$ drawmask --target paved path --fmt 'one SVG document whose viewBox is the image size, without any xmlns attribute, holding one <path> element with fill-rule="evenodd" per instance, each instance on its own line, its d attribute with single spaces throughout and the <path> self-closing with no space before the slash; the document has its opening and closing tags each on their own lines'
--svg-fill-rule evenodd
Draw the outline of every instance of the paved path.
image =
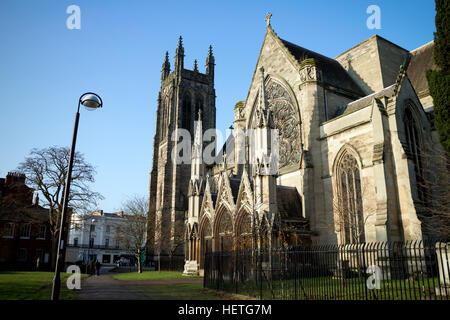
<svg viewBox="0 0 450 320">
<path fill-rule="evenodd" d="M 102 274 L 98 276 L 93 275 L 82 280 L 81 289 L 76 299 L 83 300 L 150 300 L 151 298 L 135 288 L 137 286 L 143 286 L 173 284 L 203 283 L 203 278 L 168 279 L 164 280 L 145 280 L 127 281 L 114 279 L 111 274 Z"/>
<path fill-rule="evenodd" d="M 78 295 L 77 299 L 82 300 L 148 300 L 151 298 L 136 289 L 132 283 L 128 284 L 123 281 L 114 279 L 111 275 L 104 274 L 99 276 L 91 276 L 82 280 L 81 286 L 81 290 Z"/>
</svg>

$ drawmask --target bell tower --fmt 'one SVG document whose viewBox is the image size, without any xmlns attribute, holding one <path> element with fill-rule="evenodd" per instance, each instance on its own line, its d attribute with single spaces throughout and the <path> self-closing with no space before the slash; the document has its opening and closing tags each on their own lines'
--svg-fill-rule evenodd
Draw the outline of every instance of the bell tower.
<svg viewBox="0 0 450 320">
<path fill-rule="evenodd" d="M 191 156 L 181 154 L 187 150 L 180 151 L 179 144 L 189 142 L 189 152 L 191 151 L 194 135 L 194 123 L 198 120 L 202 121 L 202 131 L 216 127 L 215 91 L 214 86 L 214 57 L 210 46 L 206 62 L 206 73 L 199 72 L 196 60 L 192 70 L 185 69 L 183 40 L 181 35 L 175 52 L 174 71 L 171 70 L 168 51 L 166 53 L 161 72 L 161 86 L 158 94 L 155 133 L 153 141 L 153 160 L 150 174 L 149 203 L 147 241 L 150 256 L 160 254 L 162 262 L 171 253 L 177 255 L 184 255 L 184 228 L 188 206 L 188 196 L 191 173 Z M 178 162 L 171 156 L 176 154 L 185 161 Z M 184 140 L 186 134 L 191 139 Z M 201 119 L 196 118 L 201 114 Z"/>
</svg>

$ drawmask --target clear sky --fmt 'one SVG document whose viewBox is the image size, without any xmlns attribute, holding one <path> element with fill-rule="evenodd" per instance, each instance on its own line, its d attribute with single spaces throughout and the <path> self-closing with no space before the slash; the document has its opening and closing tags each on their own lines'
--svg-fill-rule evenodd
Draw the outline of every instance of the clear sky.
<svg viewBox="0 0 450 320">
<path fill-rule="evenodd" d="M 179 35 L 183 35 L 185 52 L 185 68 L 192 69 L 194 59 L 199 60 L 199 70 L 203 72 L 209 45 L 212 44 L 216 62 L 215 74 L 217 119 L 217 126 L 221 131 L 229 127 L 234 118 L 234 104 L 240 100 L 245 100 L 265 32 L 265 15 L 269 11 L 273 14 L 271 25 L 281 38 L 330 57 L 334 57 L 376 33 L 406 49 L 411 50 L 433 40 L 435 7 L 433 0 L 385 1 L 317 1 L 295 0 L 267 1 L 263 0 L 151 1 L 48 0 L 44 1 L 1 0 L 0 8 L 0 178 L 15 169 L 32 148 L 42 148 L 54 145 L 70 146 L 78 97 L 86 91 L 94 91 L 103 98 L 104 108 L 93 112 L 81 111 L 77 148 L 97 170 L 96 181 L 92 188 L 105 196 L 100 208 L 108 212 L 120 209 L 121 203 L 132 194 L 148 194 L 149 173 L 151 166 L 157 95 L 160 87 L 160 72 L 165 52 L 168 49 L 173 69 L 173 58 Z M 74 4 L 81 8 L 81 30 L 66 28 L 67 7 Z M 381 10 L 381 29 L 367 29 L 366 22 L 368 16 L 366 10 L 369 5 L 378 5 Z"/>
</svg>

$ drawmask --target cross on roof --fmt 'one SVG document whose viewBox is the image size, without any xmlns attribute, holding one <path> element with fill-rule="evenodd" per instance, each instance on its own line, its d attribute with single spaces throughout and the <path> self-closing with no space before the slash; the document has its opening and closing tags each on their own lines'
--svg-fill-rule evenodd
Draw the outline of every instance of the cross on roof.
<svg viewBox="0 0 450 320">
<path fill-rule="evenodd" d="M 268 27 L 270 25 L 270 21 L 272 14 L 269 12 L 268 12 L 265 18 L 265 20 Z"/>
</svg>

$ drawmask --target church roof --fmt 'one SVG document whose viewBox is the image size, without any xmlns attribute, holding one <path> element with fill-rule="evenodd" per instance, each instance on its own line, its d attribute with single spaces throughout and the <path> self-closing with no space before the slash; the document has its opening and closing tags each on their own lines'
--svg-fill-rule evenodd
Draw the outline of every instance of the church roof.
<svg viewBox="0 0 450 320">
<path fill-rule="evenodd" d="M 239 191 L 240 183 L 241 183 L 241 179 L 237 178 L 229 178 L 230 186 L 232 193 L 235 204 L 236 203 Z"/>
<path fill-rule="evenodd" d="M 417 94 L 423 91 L 428 89 L 428 83 L 426 77 L 426 71 L 429 69 L 437 70 L 437 66 L 434 60 L 434 41 L 431 41 L 423 46 L 411 51 L 411 60 L 407 70 L 407 74 Z"/>
<path fill-rule="evenodd" d="M 234 151 L 234 135 L 231 133 L 228 137 L 225 143 L 224 143 L 216 157 L 216 161 L 217 163 L 221 163 L 223 160 L 223 156 L 226 152 L 227 153 L 229 157 Z M 227 146 L 229 149 L 231 150 L 227 150 Z"/>
<path fill-rule="evenodd" d="M 302 210 L 301 199 L 296 187 L 290 187 L 277 185 L 277 201 L 278 211 L 282 219 L 303 219 L 302 214 Z"/>
<path fill-rule="evenodd" d="M 332 115 L 331 119 L 335 118 L 341 115 L 346 115 L 365 107 L 371 104 L 374 98 L 382 96 L 386 96 L 391 97 L 394 93 L 395 88 L 395 84 L 388 87 L 359 99 L 349 103 L 341 108 L 336 109 L 336 114 Z"/>
<path fill-rule="evenodd" d="M 295 58 L 300 63 L 306 59 L 314 59 L 318 64 L 322 71 L 322 80 L 329 85 L 349 91 L 363 97 L 365 94 L 359 86 L 350 76 L 347 72 L 340 64 L 338 61 L 315 52 L 311 51 L 280 38 L 280 39 L 283 44 Z"/>
<path fill-rule="evenodd" d="M 31 205 L 27 206 L 21 206 L 12 205 L 8 206 L 0 206 L 0 220 L 7 221 L 27 221 L 36 223 L 39 222 L 45 222 L 49 220 L 48 210 L 40 206 Z"/>
<path fill-rule="evenodd" d="M 217 193 L 216 192 L 212 193 L 214 192 L 211 192 L 211 196 L 213 203 L 214 208 L 216 205 L 216 201 L 218 197 Z"/>
</svg>

